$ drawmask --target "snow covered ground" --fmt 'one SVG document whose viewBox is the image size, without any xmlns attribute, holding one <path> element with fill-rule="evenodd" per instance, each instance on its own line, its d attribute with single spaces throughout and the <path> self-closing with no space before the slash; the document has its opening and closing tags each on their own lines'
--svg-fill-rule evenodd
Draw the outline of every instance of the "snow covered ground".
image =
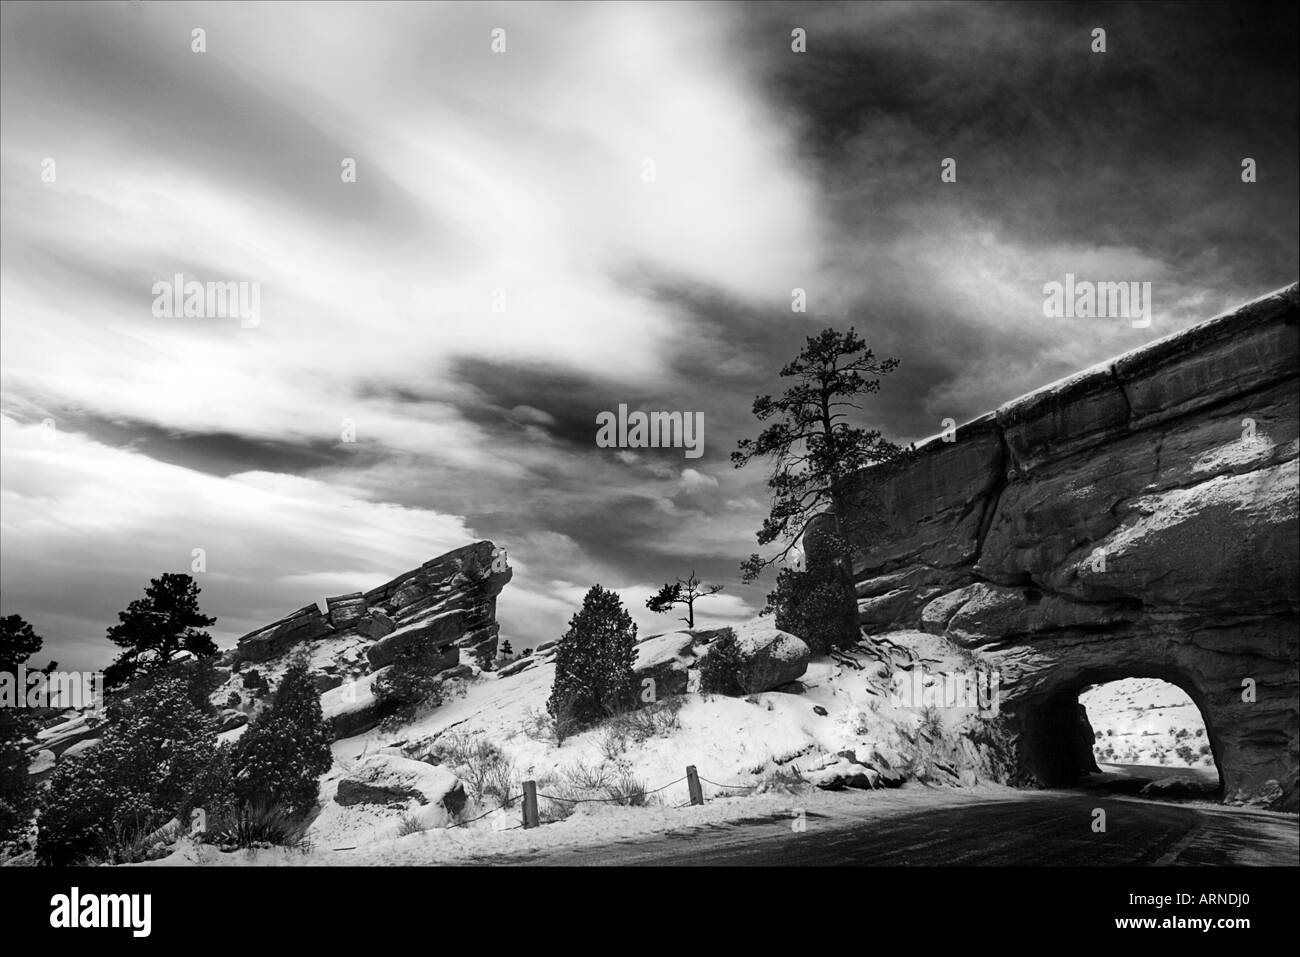
<svg viewBox="0 0 1300 957">
<path fill-rule="evenodd" d="M 1201 713 L 1184 690 L 1172 684 L 1153 678 L 1130 678 L 1095 686 L 1080 695 L 1095 734 L 1094 755 L 1098 763 L 1214 768 L 1215 764 Z"/>
<path fill-rule="evenodd" d="M 544 710 L 555 672 L 549 659 L 516 674 L 485 673 L 463 682 L 441 706 L 401 727 L 373 730 L 333 744 L 334 766 L 321 780 L 321 810 L 305 835 L 309 849 L 228 853 L 184 842 L 160 863 L 429 863 L 606 841 L 747 817 L 792 813 L 792 809 L 836 802 L 843 797 L 796 784 L 798 776 L 845 761 L 835 755 L 913 755 L 927 714 L 891 701 L 890 676 L 896 669 L 925 668 L 931 676 L 970 665 L 945 640 L 927 633 L 893 633 L 882 659 L 861 648 L 849 656 L 813 658 L 794 693 L 768 692 L 739 698 L 688 693 L 646 706 L 633 721 L 614 721 L 557 742 Z M 466 803 L 453 814 L 435 800 L 340 804 L 335 799 L 340 781 L 387 759 L 410 777 L 411 759 L 442 763 L 465 781 Z M 950 746 L 946 754 L 962 754 L 960 728 L 975 716 L 972 708 L 932 708 L 924 734 Z M 474 747 L 491 745 L 492 766 L 509 786 L 486 792 L 457 761 Z M 536 781 L 542 827 L 523 830 L 518 799 L 501 808 L 501 790 L 516 798 L 525 780 Z M 647 793 L 642 806 L 620 806 L 603 784 L 638 781 Z M 949 765 L 962 768 L 943 783 L 972 786 L 988 779 L 972 769 L 978 764 L 948 757 Z M 707 804 L 690 807 L 686 766 L 697 767 Z M 934 789 L 918 786 L 868 793 L 893 802 Z"/>
</svg>

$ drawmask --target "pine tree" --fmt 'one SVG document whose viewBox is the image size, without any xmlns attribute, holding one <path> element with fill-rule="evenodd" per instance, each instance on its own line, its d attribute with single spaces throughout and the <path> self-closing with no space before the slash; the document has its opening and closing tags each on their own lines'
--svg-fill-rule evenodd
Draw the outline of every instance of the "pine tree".
<svg viewBox="0 0 1300 957">
<path fill-rule="evenodd" d="M 319 699 L 305 663 L 298 661 L 290 666 L 277 687 L 270 706 L 255 719 L 239 742 L 234 762 L 238 769 L 235 782 L 236 795 L 245 805 L 282 805 L 294 814 L 306 813 L 315 805 L 318 795 L 318 778 L 332 767 L 330 736 L 323 717 Z"/>
<path fill-rule="evenodd" d="M 37 728 L 27 708 L 0 708 L 0 845 L 16 839 L 24 832 L 34 812 L 34 791 L 30 784 L 28 772 L 29 763 L 25 742 L 35 735 Z M 40 649 L 42 640 L 25 620 L 16 614 L 0 618 L 0 672 L 9 673 L 17 694 L 26 691 L 17 686 L 17 668 Z"/>
<path fill-rule="evenodd" d="M 821 568 L 813 568 L 813 552 L 807 548 L 811 577 L 800 580 L 800 588 L 817 590 L 818 618 L 834 623 L 825 641 L 828 647 L 853 644 L 860 638 L 851 572 L 853 546 L 887 525 L 883 507 L 865 483 L 854 483 L 853 478 L 864 469 L 901 459 L 910 453 L 881 434 L 852 424 L 849 409 L 862 411 L 858 401 L 879 391 L 882 379 L 900 365 L 896 358 L 878 359 L 852 327 L 844 334 L 828 328 L 816 337 L 808 337 L 804 348 L 778 375 L 794 381 L 779 397 L 758 396 L 751 410 L 765 426 L 755 439 L 742 439 L 730 458 L 739 469 L 758 459 L 769 459 L 772 505 L 756 537 L 759 544 L 783 543 L 779 551 L 766 557 L 754 552 L 742 565 L 743 581 L 752 582 L 768 567 L 785 563 L 815 519 L 824 513 L 831 515 L 833 530 L 822 535 Z M 820 606 L 834 606 L 825 614 Z M 796 583 L 787 579 L 787 589 Z"/>
<path fill-rule="evenodd" d="M 734 634 L 731 629 L 727 629 L 710 644 L 708 653 L 704 658 L 700 666 L 701 691 L 705 693 L 738 696 L 746 693 L 741 680 L 741 670 L 744 662 Z"/>
<path fill-rule="evenodd" d="M 141 673 L 149 673 L 167 665 L 184 651 L 198 658 L 214 656 L 218 650 L 210 635 L 201 629 L 215 624 L 216 618 L 203 615 L 198 606 L 199 587 L 188 574 L 164 573 L 160 578 L 152 579 L 142 599 L 133 600 L 125 611 L 118 613 L 119 623 L 108 629 L 107 638 L 125 650 L 105 671 L 106 684 L 119 688 Z"/>
<path fill-rule="evenodd" d="M 507 658 L 509 658 L 513 653 L 512 647 L 508 639 L 502 643 L 500 650 L 501 655 Z"/>
<path fill-rule="evenodd" d="M 556 672 L 547 710 L 559 720 L 562 716 L 580 725 L 589 723 L 617 712 L 627 703 L 633 687 L 633 666 L 635 659 L 636 627 L 617 594 L 595 584 L 584 597 L 583 606 L 571 619 L 569 628 L 558 644 L 555 656 Z"/>
</svg>

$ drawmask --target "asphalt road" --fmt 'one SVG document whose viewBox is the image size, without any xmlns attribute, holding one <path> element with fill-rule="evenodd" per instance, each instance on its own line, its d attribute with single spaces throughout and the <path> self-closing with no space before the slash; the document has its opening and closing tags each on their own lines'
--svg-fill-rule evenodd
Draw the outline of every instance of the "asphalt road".
<svg viewBox="0 0 1300 957">
<path fill-rule="evenodd" d="M 1295 816 L 1202 805 L 1164 803 L 1077 792 L 1037 792 L 1032 794 L 858 818 L 849 814 L 808 815 L 803 831 L 794 831 L 790 817 L 768 818 L 691 829 L 607 845 L 539 852 L 524 857 L 492 861 L 499 864 L 659 866 L 755 865 L 933 866 L 960 865 L 1300 865 L 1300 829 Z M 1106 811 L 1105 831 L 1094 831 L 1095 808 Z"/>
</svg>

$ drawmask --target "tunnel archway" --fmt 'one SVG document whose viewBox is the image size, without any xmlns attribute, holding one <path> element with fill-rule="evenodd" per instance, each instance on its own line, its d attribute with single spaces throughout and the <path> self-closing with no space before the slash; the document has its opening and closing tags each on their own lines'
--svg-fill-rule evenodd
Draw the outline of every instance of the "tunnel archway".
<svg viewBox="0 0 1300 957">
<path fill-rule="evenodd" d="M 1021 758 L 1026 770 L 1044 787 L 1071 787 L 1100 772 L 1094 751 L 1096 734 L 1080 696 L 1090 689 L 1132 678 L 1154 679 L 1181 690 L 1195 707 L 1204 726 L 1204 740 L 1213 759 L 1213 786 L 1207 797 L 1222 797 L 1224 785 L 1222 754 L 1214 713 L 1197 684 L 1188 676 L 1165 667 L 1153 668 L 1116 667 L 1087 670 L 1058 678 L 1025 700 L 1020 711 L 1022 717 Z M 1153 766 L 1149 781 L 1161 777 Z M 1137 783 L 1146 784 L 1139 773 Z"/>
</svg>

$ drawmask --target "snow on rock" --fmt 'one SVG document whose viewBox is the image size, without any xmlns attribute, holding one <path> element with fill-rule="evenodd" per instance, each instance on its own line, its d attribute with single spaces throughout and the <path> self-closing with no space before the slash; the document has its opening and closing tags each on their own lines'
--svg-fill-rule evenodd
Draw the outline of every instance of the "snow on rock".
<svg viewBox="0 0 1300 957">
<path fill-rule="evenodd" d="M 343 684 L 320 695 L 323 718 L 332 725 L 334 738 L 346 738 L 370 730 L 378 724 L 382 717 L 380 705 L 373 692 L 373 682 L 380 675 L 386 672 L 387 668 L 382 668 L 373 673 Z"/>
<path fill-rule="evenodd" d="M 793 635 L 776 628 L 771 618 L 759 617 L 742 624 L 734 629 L 737 646 L 743 658 L 741 682 L 748 694 L 771 690 L 798 679 L 804 674 L 811 656 L 810 649 L 802 640 Z"/>
<path fill-rule="evenodd" d="M 637 656 L 633 668 L 635 678 L 634 689 L 639 693 L 646 679 L 653 679 L 656 696 L 661 697 L 684 693 L 688 687 L 688 670 L 695 662 L 694 648 L 696 639 L 688 630 L 647 637 L 636 646 Z"/>
<path fill-rule="evenodd" d="M 338 783 L 334 801 L 343 806 L 358 804 L 404 804 L 412 799 L 423 805 L 440 805 L 450 816 L 458 813 L 467 801 L 462 783 L 449 770 L 390 753 L 378 753 L 365 759 Z"/>
</svg>

